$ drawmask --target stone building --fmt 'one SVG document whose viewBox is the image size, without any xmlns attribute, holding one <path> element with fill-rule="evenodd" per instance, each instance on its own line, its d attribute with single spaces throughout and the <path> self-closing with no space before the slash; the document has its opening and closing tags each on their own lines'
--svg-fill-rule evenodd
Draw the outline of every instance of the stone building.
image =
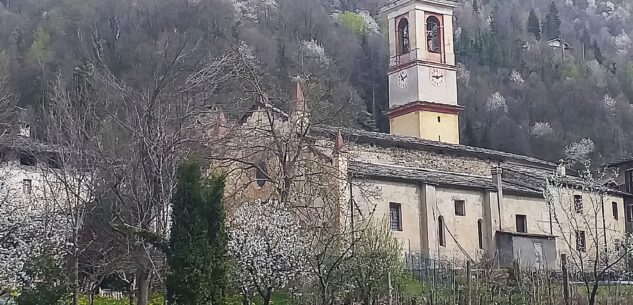
<svg viewBox="0 0 633 305">
<path fill-rule="evenodd" d="M 502 266 L 517 261 L 524 267 L 556 268 L 561 253 L 582 252 L 592 253 L 594 249 L 615 249 L 626 233 L 625 205 L 631 198 L 630 189 L 607 189 L 599 195 L 581 191 L 586 182 L 556 164 L 530 157 L 459 144 L 459 114 L 462 109 L 457 100 L 456 68 L 452 33 L 454 0 L 397 0 L 390 3 L 381 11 L 388 21 L 390 54 L 389 81 L 389 134 L 311 124 L 309 108 L 298 85 L 289 113 L 273 107 L 264 96 L 241 118 L 224 148 L 226 156 L 217 156 L 218 164 L 227 174 L 227 198 L 237 204 L 257 199 L 273 197 L 293 202 L 304 211 L 307 218 L 325 226 L 348 228 L 368 219 L 389 226 L 405 251 L 431 258 L 461 261 L 495 257 Z M 561 191 L 546 181 L 553 174 L 569 189 Z M 544 195 L 544 190 L 552 190 L 553 197 L 558 204 L 549 204 Z M 585 218 L 585 225 L 572 225 L 570 217 Z M 599 244 L 589 242 L 596 234 L 600 235 Z"/>
</svg>

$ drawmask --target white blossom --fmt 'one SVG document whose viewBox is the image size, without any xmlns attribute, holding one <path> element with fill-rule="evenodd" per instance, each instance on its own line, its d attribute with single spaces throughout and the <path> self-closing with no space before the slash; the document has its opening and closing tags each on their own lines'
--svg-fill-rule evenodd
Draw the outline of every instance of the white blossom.
<svg viewBox="0 0 633 305">
<path fill-rule="evenodd" d="M 233 279 L 240 289 L 246 292 L 263 291 L 286 287 L 290 283 L 295 280 L 306 271 L 307 243 L 300 233 L 300 227 L 297 218 L 277 202 L 257 202 L 244 204 L 235 212 L 235 217 L 230 224 L 228 249 L 236 264 Z"/>
<path fill-rule="evenodd" d="M 236 13 L 244 18 L 249 19 L 255 21 L 257 20 L 257 13 L 263 10 L 270 10 L 275 9 L 279 6 L 275 0 L 232 0 L 233 5 Z"/>
<path fill-rule="evenodd" d="M 470 72 L 466 66 L 462 63 L 458 63 L 457 66 L 457 78 L 466 82 L 469 82 L 470 78 Z"/>
<path fill-rule="evenodd" d="M 368 11 L 364 10 L 359 10 L 357 13 L 363 18 L 366 24 L 369 31 L 373 33 L 379 33 L 380 31 L 380 27 L 376 21 L 370 14 Z"/>
<path fill-rule="evenodd" d="M 553 135 L 554 131 L 552 127 L 550 126 L 549 122 L 536 122 L 532 128 L 531 129 L 530 133 L 532 136 L 540 138 L 545 137 L 552 135 Z"/>
<path fill-rule="evenodd" d="M 513 70 L 510 76 L 510 80 L 514 83 L 518 85 L 522 84 L 525 82 L 521 74 L 517 70 Z"/>
<path fill-rule="evenodd" d="M 329 64 L 331 61 L 322 45 L 320 45 L 317 41 L 313 40 L 308 40 L 310 41 L 302 41 L 301 45 L 303 50 L 310 56 L 312 56 L 322 63 Z"/>
<path fill-rule="evenodd" d="M 613 114 L 615 114 L 616 108 L 616 100 L 612 98 L 609 94 L 605 94 L 602 101 L 606 109 Z"/>
<path fill-rule="evenodd" d="M 627 54 L 632 44 L 632 42 L 627 33 L 623 30 L 622 31 L 622 32 L 614 38 L 614 43 L 617 49 L 618 54 L 623 55 Z"/>
<path fill-rule="evenodd" d="M 586 138 L 584 138 L 579 141 L 573 143 L 566 147 L 564 152 L 566 157 L 572 162 L 585 163 L 589 161 L 590 154 L 595 150 L 595 146 L 593 140 Z"/>
<path fill-rule="evenodd" d="M 248 44 L 243 41 L 239 43 L 238 50 L 239 53 L 246 61 L 253 62 L 256 60 L 255 50 Z"/>
<path fill-rule="evenodd" d="M 507 113 L 508 111 L 508 106 L 507 106 L 505 97 L 498 91 L 497 91 L 488 98 L 486 105 L 486 109 L 491 112 L 495 112 L 497 111 Z"/>
<path fill-rule="evenodd" d="M 26 173 L 11 167 L 6 167 L 1 170 L 2 187 L 0 191 L 0 290 L 12 289 L 29 280 L 25 273 L 25 266 L 29 259 L 40 255 L 45 248 L 50 248 L 61 255 L 61 251 L 67 240 L 64 215 L 44 196 L 38 180 L 33 181 L 31 194 L 25 194 L 23 190 L 23 177 L 31 173 Z"/>
</svg>

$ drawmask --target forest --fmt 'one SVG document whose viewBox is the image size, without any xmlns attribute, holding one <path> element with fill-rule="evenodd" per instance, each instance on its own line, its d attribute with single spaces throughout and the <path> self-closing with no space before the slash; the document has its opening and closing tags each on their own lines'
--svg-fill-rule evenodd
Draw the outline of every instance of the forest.
<svg viewBox="0 0 633 305">
<path fill-rule="evenodd" d="M 296 79 L 302 80 L 308 103 L 321 105 L 311 109 L 322 124 L 347 125 L 365 129 L 389 132 L 383 112 L 388 108 L 387 78 L 388 52 L 384 16 L 379 16 L 380 8 L 388 0 L 161 0 L 155 1 L 119 0 L 0 0 L 0 77 L 3 89 L 36 119 L 50 100 L 53 83 L 73 84 L 93 69 L 103 69 L 131 88 L 149 91 L 168 51 L 177 48 L 179 42 L 190 51 L 179 69 L 185 69 L 233 50 L 246 47 L 252 49 L 262 76 L 261 84 L 279 109 L 287 109 Z M 559 160 L 565 147 L 582 139 L 590 139 L 596 147 L 596 161 L 603 162 L 627 156 L 633 147 L 633 90 L 633 25 L 631 14 L 633 3 L 626 0 L 460 0 L 455 15 L 455 42 L 458 64 L 459 103 L 465 107 L 460 123 L 462 143 L 528 155 L 554 161 Z M 238 78 L 217 89 L 210 102 L 235 118 L 244 109 L 234 106 L 249 99 Z M 549 44 L 555 38 L 566 47 L 556 48 Z M 45 137 L 42 127 L 35 126 L 41 137 Z"/>
</svg>

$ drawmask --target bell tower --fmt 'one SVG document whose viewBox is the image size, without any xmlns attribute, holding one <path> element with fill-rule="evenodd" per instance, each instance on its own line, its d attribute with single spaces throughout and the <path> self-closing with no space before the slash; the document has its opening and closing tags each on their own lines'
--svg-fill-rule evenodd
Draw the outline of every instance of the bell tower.
<svg viewBox="0 0 633 305">
<path fill-rule="evenodd" d="M 390 123 L 391 134 L 413 136 L 429 140 L 459 144 L 459 128 L 458 117 L 462 107 L 457 104 L 457 86 L 455 57 L 453 45 L 453 11 L 458 2 L 451 0 L 395 0 L 383 7 L 381 12 L 387 16 L 389 27 L 389 38 L 390 60 L 388 73 L 389 83 L 389 109 L 387 113 Z"/>
</svg>

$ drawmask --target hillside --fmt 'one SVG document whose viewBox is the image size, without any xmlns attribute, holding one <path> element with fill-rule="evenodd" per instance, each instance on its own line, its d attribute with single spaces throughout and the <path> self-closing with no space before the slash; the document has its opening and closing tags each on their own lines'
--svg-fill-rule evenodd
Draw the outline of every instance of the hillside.
<svg viewBox="0 0 633 305">
<path fill-rule="evenodd" d="M 184 0 L 139 1 L 135 0 L 0 0 L 0 77 L 6 80 L 7 90 L 16 97 L 20 105 L 36 109 L 48 99 L 50 83 L 57 79 L 73 80 L 83 68 L 99 61 L 115 76 L 131 86 L 141 88 L 154 81 L 151 76 L 172 36 L 185 37 L 196 44 L 187 61 L 196 62 L 242 47 L 251 48 L 260 65 L 266 89 L 279 108 L 286 109 L 291 96 L 293 80 L 301 78 L 313 113 L 319 122 L 386 131 L 387 125 L 382 113 L 387 106 L 387 82 L 386 73 L 388 57 L 385 35 L 378 12 L 385 0 Z M 597 160 L 602 161 L 633 153 L 633 70 L 633 43 L 629 37 L 633 32 L 631 1 L 573 0 L 461 0 L 456 13 L 456 48 L 459 65 L 459 102 L 467 108 L 462 115 L 462 141 L 467 144 L 529 155 L 558 161 L 566 145 L 588 137 L 595 143 Z M 565 51 L 547 46 L 549 38 L 560 38 L 571 47 Z M 231 95 L 231 87 L 226 87 L 226 94 Z"/>
</svg>

